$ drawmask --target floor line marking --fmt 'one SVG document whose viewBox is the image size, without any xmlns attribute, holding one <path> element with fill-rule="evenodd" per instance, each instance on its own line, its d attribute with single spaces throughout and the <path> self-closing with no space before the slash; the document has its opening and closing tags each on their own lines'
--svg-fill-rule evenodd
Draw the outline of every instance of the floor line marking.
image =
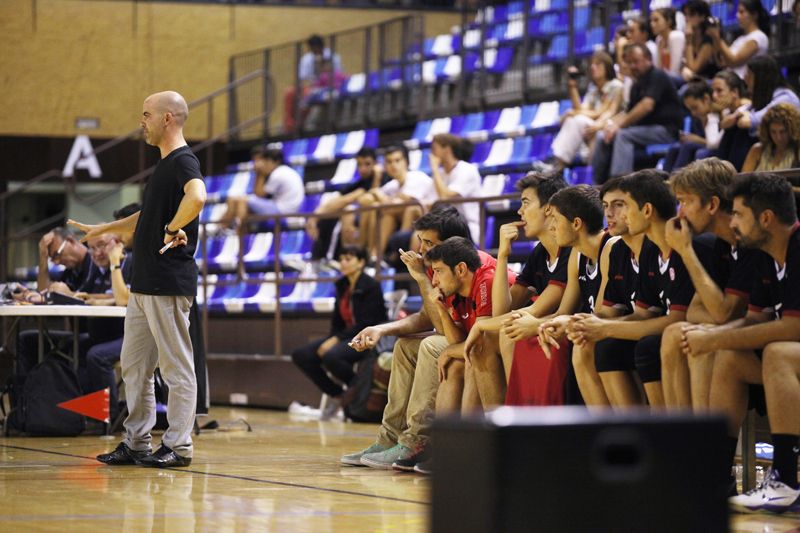
<svg viewBox="0 0 800 533">
<path fill-rule="evenodd" d="M 252 477 L 210 472 L 206 472 L 184 468 L 164 468 L 163 470 L 186 473 L 229 479 L 235 479 L 265 484 L 270 484 L 294 488 L 299 488 L 364 497 L 396 502 L 416 504 L 429 506 L 430 502 L 419 501 L 388 496 L 384 496 L 340 489 L 327 488 L 311 485 L 293 483 L 274 480 L 253 478 Z M 94 457 L 88 457 L 62 452 L 18 446 L 0 443 L 0 447 L 62 456 L 87 460 L 96 461 Z"/>
</svg>

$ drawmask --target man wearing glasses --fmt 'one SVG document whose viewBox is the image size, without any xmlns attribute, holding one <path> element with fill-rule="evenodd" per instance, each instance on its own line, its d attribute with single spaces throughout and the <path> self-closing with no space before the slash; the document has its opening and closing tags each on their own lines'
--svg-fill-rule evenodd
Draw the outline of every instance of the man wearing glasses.
<svg viewBox="0 0 800 533">
<path fill-rule="evenodd" d="M 43 236 L 39 242 L 39 264 L 37 282 L 38 291 L 53 290 L 69 294 L 84 289 L 83 287 L 90 278 L 93 268 L 92 260 L 87 248 L 83 245 L 65 228 L 57 227 Z M 66 267 L 59 280 L 52 281 L 50 277 L 48 260 L 55 264 Z"/>
</svg>

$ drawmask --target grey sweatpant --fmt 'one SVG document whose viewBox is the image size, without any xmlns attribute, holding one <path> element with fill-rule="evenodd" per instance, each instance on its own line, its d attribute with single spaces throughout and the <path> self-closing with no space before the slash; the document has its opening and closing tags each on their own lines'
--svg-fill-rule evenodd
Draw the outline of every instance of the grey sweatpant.
<svg viewBox="0 0 800 533">
<path fill-rule="evenodd" d="M 194 425 L 197 396 L 197 386 L 193 358 L 193 351 L 189 333 L 189 312 L 193 299 L 185 296 L 155 296 L 131 292 L 128 303 L 121 357 L 122 375 L 129 414 L 124 423 L 126 433 L 125 442 L 131 449 L 139 451 L 151 449 L 151 430 L 156 420 L 156 405 L 154 391 L 154 372 L 157 365 L 169 390 L 167 413 L 168 427 L 162 438 L 162 443 L 184 457 L 192 457 L 192 444 L 191 433 Z"/>
</svg>

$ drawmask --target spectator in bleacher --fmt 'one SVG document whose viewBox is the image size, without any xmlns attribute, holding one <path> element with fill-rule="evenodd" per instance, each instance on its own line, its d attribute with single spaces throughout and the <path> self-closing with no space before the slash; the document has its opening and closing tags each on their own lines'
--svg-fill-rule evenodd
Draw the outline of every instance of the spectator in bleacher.
<svg viewBox="0 0 800 533">
<path fill-rule="evenodd" d="M 720 127 L 723 136 L 720 140 L 720 146 L 715 150 L 708 150 L 702 149 L 697 151 L 697 158 L 700 159 L 714 155 L 731 162 L 736 166 L 735 160 L 731 160 L 736 154 L 730 154 L 732 145 L 744 144 L 744 154 L 738 154 L 740 166 L 743 161 L 744 155 L 752 143 L 749 135 L 735 127 L 739 117 L 750 106 L 750 100 L 744 97 L 747 90 L 743 80 L 736 75 L 732 70 L 726 69 L 718 72 L 711 81 L 713 108 L 720 116 Z M 727 139 L 723 150 L 722 142 L 726 136 L 737 137 L 737 139 Z"/>
<path fill-rule="evenodd" d="M 742 113 L 737 122 L 738 127 L 747 130 L 751 136 L 756 136 L 762 119 L 771 107 L 780 103 L 786 103 L 800 109 L 800 99 L 788 85 L 776 60 L 771 56 L 759 56 L 750 60 L 747 64 L 747 71 L 744 80 L 752 99 L 752 104 L 746 113 Z"/>
<path fill-rule="evenodd" d="M 341 456 L 341 463 L 354 466 L 368 465 L 391 470 L 394 461 L 419 459 L 429 439 L 435 399 L 439 383 L 438 378 L 437 357 L 448 345 L 446 338 L 438 333 L 426 337 L 409 335 L 429 332 L 433 329 L 444 332 L 440 315 L 439 291 L 432 284 L 433 273 L 425 256 L 429 251 L 451 237 L 470 238 L 470 230 L 460 213 L 452 206 L 438 206 L 416 221 L 415 228 L 420 245 L 420 253 L 404 251 L 401 258 L 419 287 L 422 298 L 422 310 L 397 321 L 363 329 L 353 338 L 351 346 L 360 351 L 374 348 L 383 336 L 400 336 L 394 346 L 388 398 L 377 440 L 365 450 Z M 495 262 L 491 256 L 480 253 L 484 263 Z M 366 455 L 370 456 L 362 463 L 361 459 Z"/>
<path fill-rule="evenodd" d="M 450 199 L 476 197 L 481 194 L 481 176 L 475 165 L 461 159 L 462 139 L 446 132 L 433 136 L 430 155 L 431 176 L 433 180 L 438 199 L 444 201 Z M 477 243 L 480 237 L 480 209 L 478 203 L 473 202 L 455 204 L 466 220 L 469 226 L 473 241 Z"/>
<path fill-rule="evenodd" d="M 631 90 L 630 100 L 627 110 L 608 120 L 602 131 L 597 133 L 592 161 L 593 178 L 596 183 L 604 183 L 609 176 L 614 177 L 632 172 L 634 165 L 634 151 L 636 146 L 671 143 L 675 141 L 682 122 L 682 108 L 673 82 L 666 73 L 653 67 L 652 57 L 648 48 L 641 44 L 631 44 L 626 47 L 624 57 L 630 71 L 636 80 Z"/>
<path fill-rule="evenodd" d="M 342 72 L 341 57 L 337 54 L 332 54 L 330 49 L 325 47 L 322 37 L 315 34 L 310 37 L 307 42 L 308 51 L 302 55 L 299 61 L 297 71 L 297 78 L 299 82 L 300 94 L 297 94 L 297 87 L 293 85 L 287 88 L 284 95 L 284 133 L 293 133 L 302 122 L 302 116 L 298 118 L 295 114 L 295 106 L 299 103 L 297 99 L 304 99 L 308 95 L 321 73 L 320 67 L 323 59 L 331 60 L 333 72 Z"/>
<path fill-rule="evenodd" d="M 683 67 L 680 73 L 683 79 L 688 82 L 696 77 L 711 79 L 721 69 L 717 63 L 713 40 L 707 33 L 710 24 L 717 22 L 711 18 L 710 5 L 703 0 L 689 0 L 682 8 L 686 18 L 686 25 L 684 30 L 685 42 Z"/>
<path fill-rule="evenodd" d="M 755 142 L 760 122 L 765 113 L 773 106 L 779 103 L 787 103 L 800 108 L 800 100 L 797 96 L 787 85 L 774 58 L 770 56 L 759 56 L 750 60 L 747 65 L 747 72 L 744 80 L 752 98 L 752 103 L 748 106 L 741 106 L 721 121 L 721 125 L 726 131 L 721 141 L 719 149 L 720 157 L 732 162 L 738 171 L 742 168 L 746 155 L 751 147 Z"/>
<path fill-rule="evenodd" d="M 752 285 L 755 251 L 737 246 L 736 235 L 731 227 L 731 203 L 727 191 L 736 176 L 735 168 L 728 162 L 713 157 L 694 162 L 670 177 L 670 184 L 679 202 L 678 216 L 667 226 L 665 236 L 668 243 L 681 258 L 696 289 L 696 295 L 687 310 L 686 321 L 670 325 L 664 332 L 661 348 L 662 378 L 666 407 L 684 409 L 692 407 L 698 413 L 707 412 L 714 359 L 713 353 L 695 353 L 689 358 L 681 351 L 681 342 L 685 332 L 695 328 L 727 328 L 729 322 L 743 318 L 746 312 Z M 707 232 L 716 236 L 710 261 L 698 255 L 693 244 L 693 237 Z"/>
<path fill-rule="evenodd" d="M 767 54 L 769 47 L 770 17 L 760 0 L 739 0 L 736 15 L 737 20 L 743 34 L 728 45 L 722 37 L 719 23 L 710 25 L 706 32 L 712 39 L 717 63 L 720 67 L 732 69 L 740 78 L 744 79 L 747 63 L 752 58 Z"/>
<path fill-rule="evenodd" d="M 389 146 L 384 153 L 385 170 L 391 180 L 381 186 L 370 190 L 359 198 L 359 203 L 363 206 L 381 206 L 380 213 L 376 210 L 365 212 L 362 216 L 361 230 L 364 235 L 371 262 L 378 263 L 382 258 L 390 237 L 397 230 L 406 232 L 412 229 L 414 222 L 423 214 L 423 210 L 435 202 L 438 197 L 432 179 L 421 171 L 408 169 L 408 152 L 404 146 Z M 392 205 L 414 201 L 418 201 L 422 205 L 403 206 L 396 207 Z M 376 225 L 378 230 L 376 241 Z"/>
<path fill-rule="evenodd" d="M 39 255 L 37 285 L 38 291 L 52 290 L 68 294 L 81 290 L 94 271 L 91 255 L 83 244 L 78 241 L 70 231 L 62 227 L 57 227 L 45 234 L 38 243 Z M 51 280 L 49 270 L 49 262 L 66 267 L 58 280 Z"/>
<path fill-rule="evenodd" d="M 733 203 L 731 225 L 741 246 L 758 249 L 763 252 L 754 264 L 751 275 L 754 283 L 750 294 L 748 312 L 743 319 L 732 322 L 728 328 L 699 328 L 686 332 L 683 344 L 686 355 L 715 352 L 710 398 L 710 409 L 727 414 L 729 431 L 724 450 L 720 450 L 726 457 L 725 474 L 729 476 L 737 448 L 738 436 L 749 404 L 763 406 L 763 398 L 757 398 L 760 388 L 749 385 L 764 385 L 774 452 L 772 469 L 758 488 L 729 500 L 733 509 L 745 512 L 765 511 L 784 512 L 796 504 L 800 493 L 797 489 L 798 443 L 794 385 L 784 389 L 787 382 L 797 381 L 797 353 L 787 354 L 785 348 L 793 349 L 800 337 L 800 244 L 795 201 L 791 186 L 785 178 L 772 174 L 740 174 L 734 181 L 729 193 Z M 735 493 L 735 483 L 731 478 L 731 492 Z"/>
<path fill-rule="evenodd" d="M 649 19 L 643 16 L 639 16 L 628 20 L 623 31 L 619 31 L 615 36 L 614 50 L 615 58 L 615 62 L 619 71 L 619 76 L 623 81 L 623 94 L 622 107 L 627 108 L 630 96 L 630 91 L 634 81 L 627 64 L 624 59 L 624 50 L 630 44 L 644 44 L 650 51 L 652 58 L 657 54 L 657 47 L 654 41 Z"/>
<path fill-rule="evenodd" d="M 719 114 L 712 110 L 712 89 L 705 81 L 693 81 L 685 86 L 682 96 L 684 105 L 689 111 L 693 119 L 692 125 L 702 128 L 698 132 L 682 130 L 679 134 L 679 144 L 670 148 L 666 156 L 663 168 L 668 173 L 683 167 L 695 159 L 695 155 L 700 149 L 715 150 L 719 145 L 722 135 L 719 124 L 720 120 Z"/>
<path fill-rule="evenodd" d="M 472 355 L 473 350 L 483 348 L 487 342 L 496 343 L 502 359 L 506 388 L 506 403 L 512 405 L 558 403 L 563 397 L 563 387 L 547 380 L 552 365 L 538 349 L 536 334 L 539 322 L 557 309 L 567 282 L 567 270 L 571 248 L 558 246 L 554 233 L 549 230 L 549 202 L 553 195 L 568 186 L 561 174 L 545 174 L 532 171 L 515 184 L 521 193 L 519 215 L 522 220 L 505 224 L 500 228 L 496 272 L 492 287 L 493 317 L 477 323 L 470 332 L 465 343 L 465 351 Z M 506 274 L 512 242 L 520 237 L 520 230 L 527 239 L 538 240 L 513 284 L 510 288 Z M 537 380 L 527 379 L 534 374 Z M 486 379 L 486 384 L 497 383 Z"/>
<path fill-rule="evenodd" d="M 366 247 L 366 233 L 359 230 L 359 215 L 354 213 L 343 215 L 337 218 L 322 218 L 308 217 L 305 228 L 308 234 L 314 241 L 312 252 L 312 259 L 335 258 L 341 245 L 355 245 Z M 359 179 L 340 188 L 337 194 L 320 203 L 314 213 L 321 214 L 330 213 L 345 209 L 354 204 L 367 192 L 386 183 L 391 179 L 377 162 L 375 150 L 368 147 L 362 147 L 356 155 L 357 170 Z"/>
<path fill-rule="evenodd" d="M 753 145 L 748 153 L 742 168 L 742 172 L 783 170 L 800 167 L 800 109 L 787 103 L 780 103 L 770 108 L 763 117 L 758 129 L 759 142 Z"/>
<path fill-rule="evenodd" d="M 606 121 L 618 113 L 622 100 L 622 83 L 616 76 L 613 59 L 607 52 L 597 51 L 592 55 L 589 65 L 589 76 L 590 82 L 582 101 L 578 89 L 577 70 L 572 66 L 568 72 L 568 92 L 573 108 L 565 113 L 561 118 L 561 129 L 552 144 L 554 170 L 560 171 L 572 164 L 579 153 L 583 161 L 591 160 L 590 154 L 596 132 L 601 130 Z"/>
<path fill-rule="evenodd" d="M 249 213 L 257 215 L 270 215 L 298 212 L 305 196 L 303 180 L 295 170 L 284 164 L 282 149 L 254 147 L 252 151 L 252 158 L 256 175 L 252 194 L 244 196 L 232 196 L 227 198 L 227 210 L 219 222 L 221 227 L 226 227 L 238 228 L 244 232 L 243 222 Z"/>
<path fill-rule="evenodd" d="M 627 30 L 624 35 L 619 36 L 614 48 L 617 55 L 617 64 L 623 72 L 628 73 L 628 67 L 625 63 L 625 47 L 630 44 L 642 44 L 646 46 L 654 58 L 658 52 L 658 47 L 656 46 L 655 37 L 653 30 L 650 26 L 650 20 L 646 17 L 641 16 L 628 19 Z"/>
<path fill-rule="evenodd" d="M 322 419 L 328 419 L 336 415 L 341 405 L 340 398 L 344 391 L 343 386 L 351 383 L 355 376 L 353 365 L 364 358 L 367 354 L 352 348 L 349 344 L 354 335 L 363 329 L 387 321 L 387 313 L 380 283 L 363 272 L 367 258 L 365 249 L 353 246 L 343 246 L 338 257 L 342 276 L 335 282 L 336 292 L 330 331 L 327 337 L 312 342 L 296 349 L 292 354 L 292 360 L 319 389 L 330 397 L 322 414 Z M 329 372 L 338 382 L 329 377 Z"/>
<path fill-rule="evenodd" d="M 657 51 L 654 57 L 654 66 L 663 70 L 676 79 L 681 79 L 681 68 L 686 42 L 686 38 L 683 32 L 676 29 L 676 10 L 670 7 L 655 9 L 650 16 L 651 29 L 656 36 Z"/>
</svg>

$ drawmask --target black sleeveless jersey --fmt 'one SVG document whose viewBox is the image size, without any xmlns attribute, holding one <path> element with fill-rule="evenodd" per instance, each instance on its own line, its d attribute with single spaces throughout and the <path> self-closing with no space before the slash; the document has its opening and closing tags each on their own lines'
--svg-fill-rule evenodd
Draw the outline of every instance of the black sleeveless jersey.
<svg viewBox="0 0 800 533">
<path fill-rule="evenodd" d="M 591 263 L 589 258 L 582 254 L 578 253 L 578 278 L 580 289 L 580 303 L 579 312 L 584 313 L 590 313 L 594 312 L 596 302 L 602 281 L 602 276 L 600 270 L 600 263 L 599 259 L 607 242 L 611 237 L 609 233 L 604 231 L 600 245 L 597 261 Z"/>
<path fill-rule="evenodd" d="M 614 243 L 609 256 L 608 279 L 605 292 L 603 305 L 623 310 L 624 314 L 631 314 L 634 308 L 639 274 L 639 264 L 633 252 L 624 240 L 620 239 Z"/>
</svg>

